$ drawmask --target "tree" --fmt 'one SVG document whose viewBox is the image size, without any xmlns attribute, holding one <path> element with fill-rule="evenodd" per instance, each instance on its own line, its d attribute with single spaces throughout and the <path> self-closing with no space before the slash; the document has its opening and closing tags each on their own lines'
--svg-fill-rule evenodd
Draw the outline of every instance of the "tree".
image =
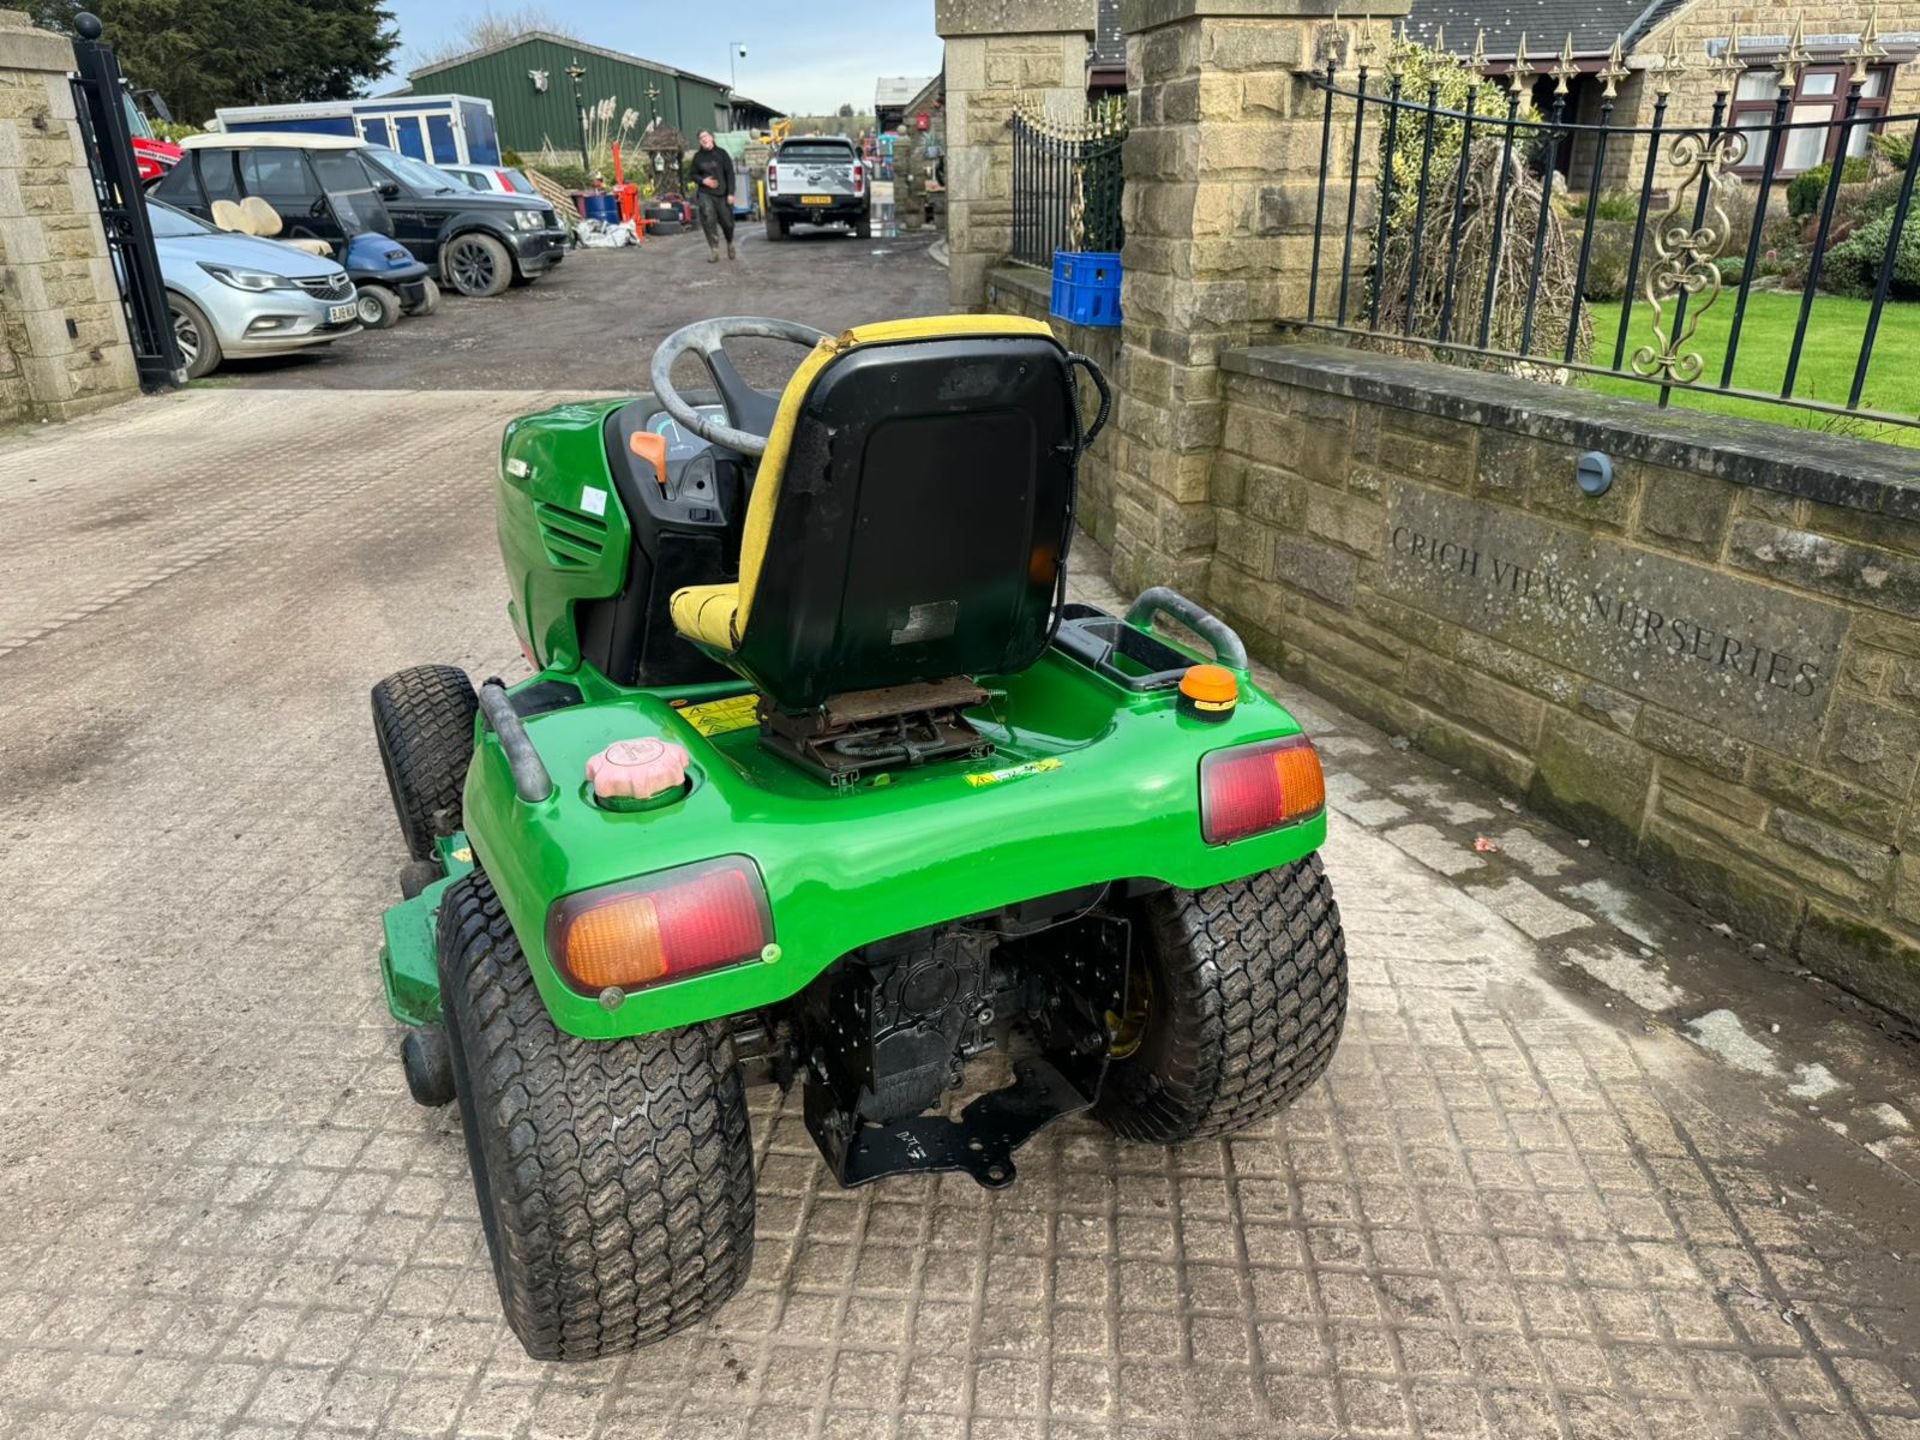
<svg viewBox="0 0 1920 1440">
<path fill-rule="evenodd" d="M 126 74 L 135 87 L 158 90 L 178 118 L 202 124 L 221 106 L 284 103 L 349 98 L 385 71 L 400 39 L 381 0 L 30 0 L 30 13 L 36 24 L 70 34 L 74 17 L 85 9 L 97 14 Z"/>
<path fill-rule="evenodd" d="M 497 12 L 490 2 L 467 21 L 463 28 L 438 43 L 415 49 L 416 65 L 423 66 L 455 59 L 476 51 L 503 44 L 531 31 L 559 32 L 561 27 L 550 12 L 538 4 L 529 4 Z"/>
<path fill-rule="evenodd" d="M 856 113 L 853 103 L 844 103 L 838 108 L 837 115 L 841 118 L 852 118 Z"/>
</svg>

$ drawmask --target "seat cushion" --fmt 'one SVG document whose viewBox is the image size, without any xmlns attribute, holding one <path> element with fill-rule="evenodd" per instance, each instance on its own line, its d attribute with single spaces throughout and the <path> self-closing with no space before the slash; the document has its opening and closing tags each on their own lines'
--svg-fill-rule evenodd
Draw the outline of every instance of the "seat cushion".
<svg viewBox="0 0 1920 1440">
<path fill-rule="evenodd" d="M 689 639 L 723 653 L 731 654 L 738 647 L 734 624 L 740 607 L 741 588 L 738 582 L 681 588 L 671 598 L 670 612 L 675 629 Z"/>
</svg>

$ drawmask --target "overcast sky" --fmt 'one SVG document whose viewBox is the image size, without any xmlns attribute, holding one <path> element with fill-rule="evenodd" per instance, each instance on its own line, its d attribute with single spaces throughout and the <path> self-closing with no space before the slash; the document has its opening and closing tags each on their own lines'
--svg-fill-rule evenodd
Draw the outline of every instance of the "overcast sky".
<svg viewBox="0 0 1920 1440">
<path fill-rule="evenodd" d="M 930 0 L 676 0 L 533 0 L 554 18 L 554 28 L 575 38 L 728 82 L 728 41 L 741 41 L 748 53 L 737 61 L 737 88 L 744 95 L 793 113 L 824 113 L 850 101 L 861 111 L 871 110 L 876 79 L 883 75 L 933 75 L 941 65 L 941 44 L 934 32 Z M 419 50 L 461 34 L 464 20 L 481 7 L 473 0 L 388 0 L 403 39 L 395 76 L 402 80 Z M 518 13 L 523 0 L 495 0 L 497 13 Z"/>
</svg>

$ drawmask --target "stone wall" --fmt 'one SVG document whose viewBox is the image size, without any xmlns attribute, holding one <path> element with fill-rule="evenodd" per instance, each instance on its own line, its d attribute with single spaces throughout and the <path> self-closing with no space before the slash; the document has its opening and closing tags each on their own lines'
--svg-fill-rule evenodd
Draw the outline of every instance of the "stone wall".
<svg viewBox="0 0 1920 1440">
<path fill-rule="evenodd" d="M 1096 0 L 936 0 L 935 29 L 945 42 L 947 179 L 946 196 L 950 304 L 955 311 L 975 310 L 983 305 L 987 273 L 1011 252 L 1012 177 L 1010 120 L 1018 103 L 1040 104 L 1075 116 L 1084 109 L 1086 64 L 1096 18 Z"/>
<path fill-rule="evenodd" d="M 1057 338 L 1072 352 L 1088 356 L 1114 384 L 1120 370 L 1120 330 L 1112 327 L 1084 327 L 1063 321 L 1050 315 L 1051 277 L 1037 270 L 1010 265 L 997 268 L 988 275 L 986 297 L 988 308 L 1001 313 L 1022 315 L 1049 323 Z M 1078 522 L 1103 544 L 1111 546 L 1115 523 L 1112 499 L 1115 489 L 1111 463 L 1115 448 L 1112 431 L 1081 460 L 1078 493 Z M 1083 399 L 1091 401 L 1091 394 L 1083 386 Z M 1094 410 L 1089 402 L 1087 414 L 1090 423 Z"/>
<path fill-rule="evenodd" d="M 68 418 L 137 393 L 137 375 L 84 153 L 67 73 L 75 64 L 70 43 L 61 37 L 32 27 L 22 13 L 0 10 L 0 419 Z"/>
<path fill-rule="evenodd" d="M 1920 834 L 1920 453 L 1751 421 L 1656 410 L 1639 402 L 1329 347 L 1286 344 L 1225 355 L 1221 441 L 1206 487 L 1216 545 L 1205 575 L 1205 598 L 1281 671 L 1590 837 L 1768 947 L 1911 1019 L 1920 1020 L 1920 856 L 1904 853 Z M 1612 489 L 1591 499 L 1574 483 L 1577 458 L 1604 452 L 1615 466 Z"/>
</svg>

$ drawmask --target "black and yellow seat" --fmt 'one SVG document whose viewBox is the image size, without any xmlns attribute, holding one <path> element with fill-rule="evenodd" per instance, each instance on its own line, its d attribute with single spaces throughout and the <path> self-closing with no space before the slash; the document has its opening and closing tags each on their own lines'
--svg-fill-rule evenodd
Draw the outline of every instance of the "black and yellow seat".
<svg viewBox="0 0 1920 1440">
<path fill-rule="evenodd" d="M 745 518 L 738 583 L 685 587 L 671 597 L 675 629 L 756 685 L 770 714 L 823 713 L 836 698 L 1024 669 L 1037 660 L 1051 639 L 1062 588 L 1082 430 L 1071 358 L 1043 324 L 1013 316 L 947 316 L 864 326 L 818 343 L 794 374 L 781 399 Z"/>
</svg>

